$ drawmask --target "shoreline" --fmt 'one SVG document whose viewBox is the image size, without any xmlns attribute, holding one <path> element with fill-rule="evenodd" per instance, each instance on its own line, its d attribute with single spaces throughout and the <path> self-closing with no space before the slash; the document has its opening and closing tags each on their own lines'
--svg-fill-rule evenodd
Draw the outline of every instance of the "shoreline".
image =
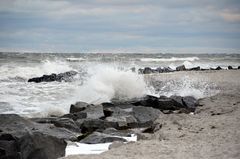
<svg viewBox="0 0 240 159">
<path fill-rule="evenodd" d="M 240 110 L 240 81 L 238 80 L 240 76 L 240 71 L 234 70 L 228 70 L 214 71 L 212 70 L 208 72 L 208 76 L 202 72 L 191 72 L 190 77 L 198 78 L 202 78 L 207 81 L 214 81 L 219 88 L 219 92 L 212 96 L 200 99 L 200 103 L 201 107 L 197 107 L 194 115 L 184 114 L 162 114 L 157 120 L 157 122 L 162 124 L 162 128 L 152 135 L 146 135 L 146 138 L 135 143 L 129 143 L 117 148 L 115 148 L 98 155 L 79 155 L 64 157 L 64 159 L 109 159 L 113 158 L 120 159 L 124 158 L 129 159 L 137 158 L 144 159 L 172 158 L 181 159 L 197 159 L 201 158 L 206 159 L 206 158 L 217 159 L 226 159 L 230 158 L 234 159 L 238 159 L 240 156 L 239 148 L 240 150 L 240 116 L 239 118 Z M 190 72 L 176 72 L 172 73 L 165 73 L 161 79 L 170 79 L 177 74 L 183 75 L 189 75 Z M 146 75 L 151 78 L 157 78 L 158 75 Z"/>
</svg>

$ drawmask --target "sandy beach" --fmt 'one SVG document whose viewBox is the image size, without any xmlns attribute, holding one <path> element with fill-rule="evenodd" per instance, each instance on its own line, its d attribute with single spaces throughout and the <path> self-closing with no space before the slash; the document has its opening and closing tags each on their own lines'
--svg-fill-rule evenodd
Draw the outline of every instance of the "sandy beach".
<svg viewBox="0 0 240 159">
<path fill-rule="evenodd" d="M 191 79 L 202 79 L 202 81 L 207 81 L 215 84 L 218 91 L 216 95 L 204 98 L 199 101 L 200 106 L 196 109 L 195 114 L 161 114 L 157 122 L 161 124 L 163 128 L 151 135 L 147 134 L 144 140 L 139 140 L 138 142 L 126 144 L 117 148 L 112 149 L 99 155 L 79 155 L 66 157 L 65 159 L 114 159 L 159 159 L 157 158 L 166 159 L 170 158 L 189 159 L 209 158 L 214 159 L 236 159 L 240 158 L 240 115 L 240 70 L 222 70 L 220 71 L 215 71 L 181 72 L 153 75 L 149 78 L 158 78 L 162 80 L 169 80 L 176 77 L 187 76 Z"/>
</svg>

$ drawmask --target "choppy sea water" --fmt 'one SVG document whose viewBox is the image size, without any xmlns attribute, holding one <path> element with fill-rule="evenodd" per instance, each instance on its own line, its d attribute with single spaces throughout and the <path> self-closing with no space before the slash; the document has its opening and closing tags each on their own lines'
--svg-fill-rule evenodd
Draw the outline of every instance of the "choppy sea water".
<svg viewBox="0 0 240 159">
<path fill-rule="evenodd" d="M 238 54 L 156 54 L 65 54 L 52 54 L 30 53 L 0 53 L 0 113 L 16 113 L 25 116 L 38 116 L 59 115 L 68 112 L 70 104 L 74 103 L 77 101 L 83 101 L 96 104 L 109 101 L 113 98 L 125 99 L 129 98 L 140 97 L 146 94 L 158 95 L 180 95 L 184 96 L 191 95 L 200 98 L 214 94 L 217 90 L 214 83 L 208 83 L 199 79 L 194 79 L 188 76 L 172 78 L 168 80 L 164 74 L 159 74 L 159 78 L 147 78 L 137 73 L 132 72 L 131 68 L 135 67 L 136 69 L 146 67 L 156 68 L 161 66 L 164 67 L 168 66 L 175 69 L 175 67 L 184 64 L 187 68 L 199 66 L 202 68 L 213 68 L 219 66 L 225 68 L 229 65 L 237 68 L 240 64 L 240 55 Z M 28 83 L 27 80 L 33 77 L 42 76 L 43 74 L 60 73 L 64 72 L 74 70 L 79 73 L 72 82 L 60 82 Z"/>
</svg>

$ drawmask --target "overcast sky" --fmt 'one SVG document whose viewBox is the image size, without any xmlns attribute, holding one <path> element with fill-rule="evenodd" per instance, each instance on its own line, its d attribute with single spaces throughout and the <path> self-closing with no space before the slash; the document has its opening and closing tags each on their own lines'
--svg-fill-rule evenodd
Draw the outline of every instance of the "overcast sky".
<svg viewBox="0 0 240 159">
<path fill-rule="evenodd" d="M 232 53 L 240 53 L 240 0 L 0 0 L 0 51 L 23 51 L 46 52 L 149 52 L 153 53 L 157 52 L 196 53 L 217 53 L 221 52 Z"/>
</svg>

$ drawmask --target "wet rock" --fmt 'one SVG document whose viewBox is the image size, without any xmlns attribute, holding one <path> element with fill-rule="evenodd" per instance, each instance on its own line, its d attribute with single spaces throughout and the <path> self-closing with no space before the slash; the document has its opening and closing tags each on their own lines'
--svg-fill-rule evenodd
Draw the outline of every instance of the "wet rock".
<svg viewBox="0 0 240 159">
<path fill-rule="evenodd" d="M 175 70 L 173 70 L 169 67 L 158 67 L 156 70 L 156 72 L 160 73 L 164 73 L 173 72 Z"/>
<path fill-rule="evenodd" d="M 34 82 L 38 83 L 43 82 L 49 82 L 56 81 L 60 82 L 64 81 L 67 82 L 72 81 L 73 77 L 78 73 L 75 71 L 68 71 L 68 72 L 57 74 L 54 73 L 50 75 L 44 75 L 40 77 L 37 77 L 29 79 L 28 82 Z"/>
<path fill-rule="evenodd" d="M 74 120 L 75 121 L 79 119 L 83 119 L 87 118 L 87 114 L 83 112 L 76 112 L 78 113 L 74 113 L 66 114 L 60 117 L 61 118 L 69 118 Z"/>
<path fill-rule="evenodd" d="M 153 73 L 153 70 L 149 67 L 145 67 L 143 70 L 143 74 L 149 74 Z"/>
<path fill-rule="evenodd" d="M 132 72 L 136 72 L 136 68 L 134 67 L 132 67 L 131 70 Z"/>
<path fill-rule="evenodd" d="M 185 65 L 181 65 L 181 66 L 176 67 L 176 71 L 185 71 L 186 70 Z"/>
<path fill-rule="evenodd" d="M 113 141 L 127 142 L 127 140 L 123 139 L 123 138 L 110 135 L 102 133 L 96 132 L 94 132 L 88 136 L 80 141 L 81 143 L 92 144 L 106 143 L 115 142 Z"/>
<path fill-rule="evenodd" d="M 68 118 L 63 118 L 51 117 L 49 118 L 32 118 L 31 120 L 35 122 L 44 124 L 45 123 L 53 124 L 57 127 L 60 127 L 65 128 L 72 131 L 76 132 L 80 132 L 81 131 L 77 125 L 73 120 L 74 119 Z"/>
<path fill-rule="evenodd" d="M 82 131 L 80 132 L 85 133 L 93 132 L 97 130 L 104 130 L 104 129 L 112 127 L 112 128 L 116 128 L 118 127 L 116 122 L 107 121 L 100 119 L 84 119 L 80 120 L 77 120 L 77 121 L 79 124 Z"/>
<path fill-rule="evenodd" d="M 228 70 L 230 70 L 234 68 L 232 66 L 228 66 Z"/>
<path fill-rule="evenodd" d="M 240 69 L 240 66 L 238 66 L 238 69 Z"/>
<path fill-rule="evenodd" d="M 84 102 L 78 101 L 80 102 L 76 102 L 76 103 L 71 105 L 70 108 L 70 113 L 74 113 L 82 111 L 86 109 L 86 108 L 89 104 Z"/>
<path fill-rule="evenodd" d="M 223 69 L 219 66 L 214 70 L 221 70 Z"/>
<path fill-rule="evenodd" d="M 143 74 L 143 69 L 141 68 L 139 68 L 138 71 L 139 74 Z"/>
<path fill-rule="evenodd" d="M 94 119 L 99 119 L 105 117 L 102 105 L 96 105 L 90 104 L 83 102 L 78 102 L 75 104 L 71 105 L 70 110 L 70 114 L 66 114 L 63 116 L 62 117 L 70 118 L 74 120 L 83 119 L 83 118 Z"/>
<path fill-rule="evenodd" d="M 195 67 L 188 69 L 192 71 L 197 71 L 201 70 L 200 66 L 196 67 Z"/>
<path fill-rule="evenodd" d="M 2 155 L 0 158 L 13 158 L 30 159 L 28 158 L 34 159 L 47 158 L 52 159 L 61 157 L 65 155 L 65 150 L 66 144 L 65 139 L 72 140 L 76 139 L 76 136 L 68 130 L 61 128 L 57 128 L 52 125 L 48 124 L 38 124 L 14 114 L 0 114 L 0 143 L 2 151 Z"/>
</svg>

